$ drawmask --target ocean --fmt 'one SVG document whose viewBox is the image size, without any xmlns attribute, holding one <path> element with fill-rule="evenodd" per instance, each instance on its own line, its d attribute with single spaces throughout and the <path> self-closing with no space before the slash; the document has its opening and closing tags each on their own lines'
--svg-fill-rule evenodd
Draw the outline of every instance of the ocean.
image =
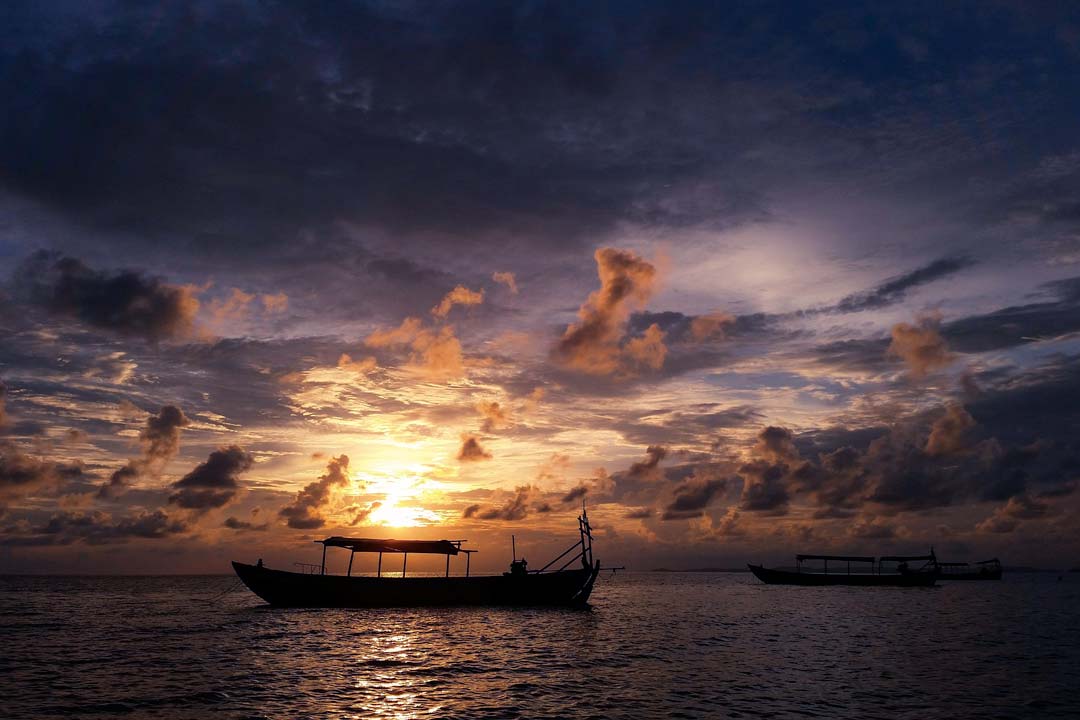
<svg viewBox="0 0 1080 720">
<path fill-rule="evenodd" d="M 515 718 L 713 718 L 732 717 L 919 718 L 1039 718 L 1080 717 L 1080 575 L 1011 574 L 1003 582 L 943 583 L 935 589 L 865 588 L 806 588 L 765 586 L 746 573 L 603 573 L 587 611 L 522 609 L 272 610 L 229 577 L 0 577 L 0 717 L 7 718 Z"/>
</svg>

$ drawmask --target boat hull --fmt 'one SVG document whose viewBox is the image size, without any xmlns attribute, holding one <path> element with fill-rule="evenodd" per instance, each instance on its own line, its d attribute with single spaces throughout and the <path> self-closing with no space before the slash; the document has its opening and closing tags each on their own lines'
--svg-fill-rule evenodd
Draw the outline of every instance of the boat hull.
<svg viewBox="0 0 1080 720">
<path fill-rule="evenodd" d="M 233 561 L 232 565 L 238 576 L 251 591 L 271 605 L 279 607 L 340 608 L 445 606 L 585 606 L 599 572 L 599 562 L 593 567 L 541 574 L 459 577 L 418 577 L 404 578 L 305 574 L 270 569 Z"/>
<path fill-rule="evenodd" d="M 948 581 L 993 581 L 1002 579 L 1002 570 L 998 569 L 993 571 L 979 572 L 957 573 L 942 572 L 939 576 L 939 580 Z"/>
<path fill-rule="evenodd" d="M 765 568 L 757 565 L 747 565 L 755 576 L 766 584 L 777 584 L 807 586 L 879 586 L 924 587 L 933 586 L 938 578 L 937 573 L 925 572 L 915 572 L 888 574 L 805 573 Z"/>
</svg>

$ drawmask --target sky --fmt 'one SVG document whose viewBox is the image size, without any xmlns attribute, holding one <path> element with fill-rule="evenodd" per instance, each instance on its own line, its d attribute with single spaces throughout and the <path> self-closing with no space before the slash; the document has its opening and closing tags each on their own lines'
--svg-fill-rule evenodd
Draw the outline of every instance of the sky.
<svg viewBox="0 0 1080 720">
<path fill-rule="evenodd" d="M 735 3 L 547 2 L 151 3 L 6 3 L 0 13 L 0 569 L 4 572 L 228 572 L 228 561 L 316 562 L 326 536 L 468 539 L 475 570 L 502 571 L 510 560 L 510 534 L 535 568 L 576 539 L 575 517 L 586 502 L 601 563 L 635 569 L 713 567 L 788 561 L 795 552 L 922 552 L 933 545 L 940 558 L 1063 567 L 1080 563 L 1080 92 L 1080 12 L 1074 3 Z"/>
</svg>

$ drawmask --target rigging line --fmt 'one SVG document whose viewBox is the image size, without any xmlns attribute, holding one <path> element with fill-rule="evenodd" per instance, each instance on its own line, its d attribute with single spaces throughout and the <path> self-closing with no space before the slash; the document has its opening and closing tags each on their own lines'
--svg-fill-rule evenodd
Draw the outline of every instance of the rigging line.
<svg viewBox="0 0 1080 720">
<path fill-rule="evenodd" d="M 233 583 L 223 591 L 206 600 L 205 598 L 204 602 L 211 603 L 239 589 L 242 583 L 239 579 L 234 579 Z"/>
</svg>

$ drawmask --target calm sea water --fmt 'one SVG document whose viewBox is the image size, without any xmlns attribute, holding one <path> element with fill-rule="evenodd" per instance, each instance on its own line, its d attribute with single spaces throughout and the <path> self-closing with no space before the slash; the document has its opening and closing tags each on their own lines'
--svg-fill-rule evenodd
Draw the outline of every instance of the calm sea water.
<svg viewBox="0 0 1080 720">
<path fill-rule="evenodd" d="M 1080 576 L 1014 575 L 999 583 L 951 583 L 932 590 L 875 588 L 791 588 L 762 585 L 746 574 L 621 573 L 601 576 L 591 611 L 460 609 L 302 611 L 269 609 L 245 590 L 214 597 L 234 585 L 231 577 L 0 578 L 0 716 L 7 718 L 94 717 L 221 718 L 677 718 L 778 716 L 875 718 L 986 717 L 1080 717 Z"/>
</svg>

